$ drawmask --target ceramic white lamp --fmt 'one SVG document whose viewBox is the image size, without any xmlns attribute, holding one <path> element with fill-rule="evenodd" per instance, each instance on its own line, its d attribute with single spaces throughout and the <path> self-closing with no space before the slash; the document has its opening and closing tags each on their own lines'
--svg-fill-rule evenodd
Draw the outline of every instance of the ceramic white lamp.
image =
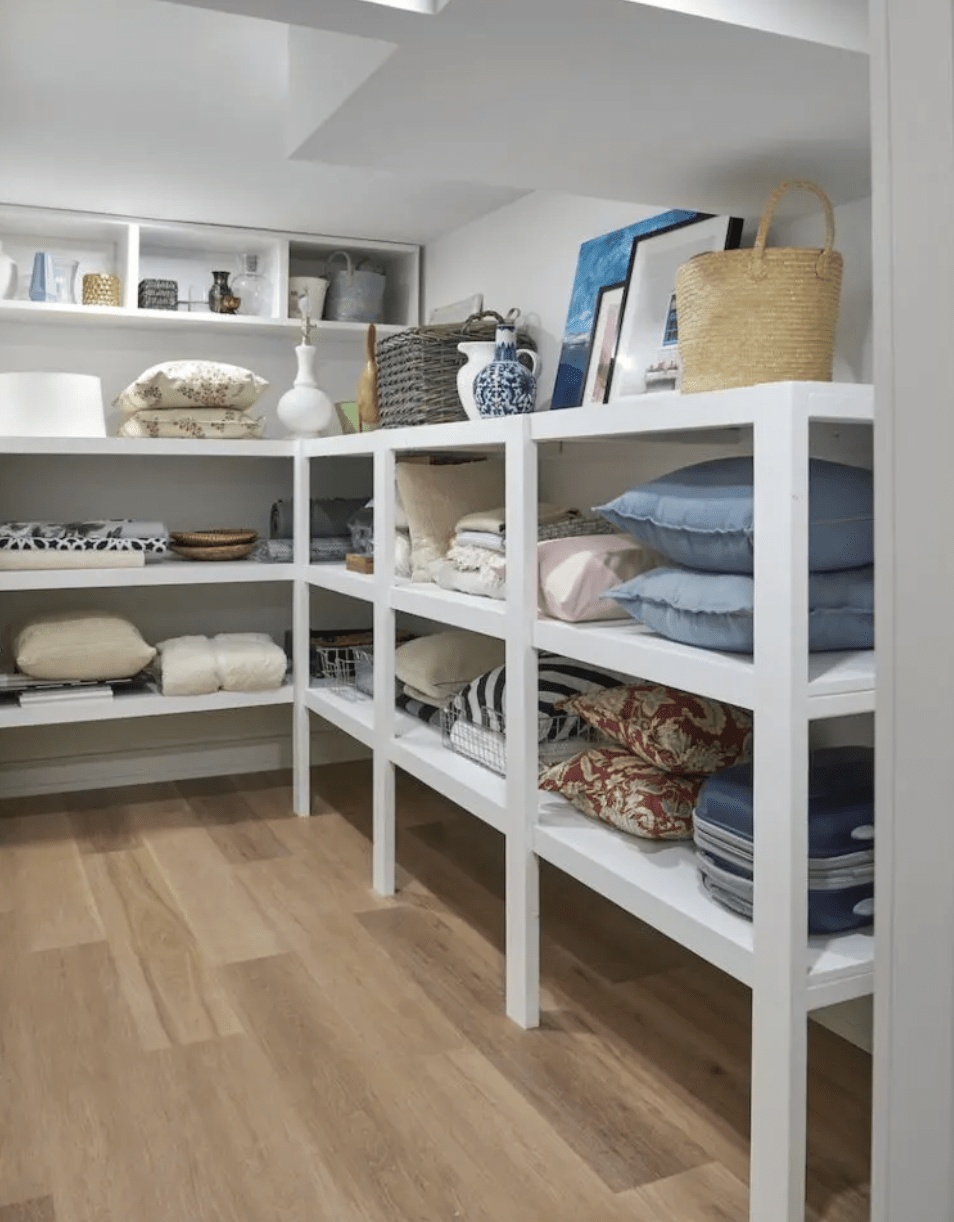
<svg viewBox="0 0 954 1222">
<path fill-rule="evenodd" d="M 84 374 L 37 372 L 0 372 L 0 436 L 15 437 L 106 437 L 106 430 L 100 377 Z"/>
<path fill-rule="evenodd" d="M 278 418 L 292 436 L 301 438 L 318 436 L 328 429 L 336 418 L 334 404 L 330 397 L 317 384 L 314 369 L 316 351 L 310 342 L 310 332 L 311 322 L 306 305 L 302 315 L 302 343 L 295 348 L 298 364 L 298 372 L 292 388 L 281 397 L 276 410 Z"/>
</svg>

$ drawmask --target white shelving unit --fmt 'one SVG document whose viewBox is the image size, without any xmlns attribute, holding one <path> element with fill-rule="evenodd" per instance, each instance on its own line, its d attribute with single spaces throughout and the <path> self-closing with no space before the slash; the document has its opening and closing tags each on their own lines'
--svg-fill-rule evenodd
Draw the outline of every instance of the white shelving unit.
<svg viewBox="0 0 954 1222">
<path fill-rule="evenodd" d="M 374 578 L 309 570 L 308 582 L 374 602 L 376 700 L 348 701 L 311 690 L 306 706 L 369 745 L 375 754 L 373 885 L 387 895 L 395 888 L 394 767 L 404 768 L 507 837 L 507 1009 L 512 1018 L 528 1028 L 539 1021 L 539 923 L 538 862 L 546 860 L 751 987 L 753 994 L 751 1217 L 791 1222 L 804 1217 L 807 1016 L 814 1009 L 870 994 L 875 940 L 870 933 L 807 940 L 807 765 L 809 722 L 875 710 L 875 665 L 872 651 L 810 655 L 807 648 L 808 498 L 809 425 L 814 421 L 857 424 L 873 421 L 873 392 L 870 386 L 795 383 L 692 396 L 649 395 L 600 409 L 401 430 L 302 444 L 302 462 L 363 453 L 375 463 L 376 557 Z M 756 562 L 756 643 L 753 657 L 711 652 L 666 641 L 634 623 L 572 625 L 538 617 L 536 603 L 536 516 L 539 448 L 546 443 L 576 444 L 726 428 L 751 429 L 755 462 Z M 752 709 L 755 715 L 756 907 L 753 923 L 726 911 L 708 897 L 697 876 L 691 845 L 646 844 L 586 818 L 558 796 L 537 792 L 536 651 L 544 649 Z M 441 449 L 502 451 L 506 455 L 508 601 L 501 603 L 393 579 L 394 465 L 403 452 Z M 393 645 L 397 611 L 504 639 L 507 662 L 507 778 L 499 777 L 444 748 L 437 730 L 395 713 Z M 299 795 L 305 810 L 306 772 L 299 764 Z"/>
<path fill-rule="evenodd" d="M 875 711 L 875 669 L 873 653 L 807 654 L 808 472 L 810 422 L 871 422 L 872 388 L 795 383 L 688 397 L 649 394 L 611 407 L 294 442 L 11 441 L 0 446 L 0 466 L 27 456 L 66 455 L 79 465 L 92 456 L 150 455 L 160 463 L 188 455 L 289 460 L 295 504 L 294 562 L 286 564 L 164 562 L 141 569 L 0 574 L 0 591 L 284 582 L 290 586 L 294 632 L 293 682 L 276 692 L 170 699 L 150 693 L 43 708 L 0 710 L 0 729 L 277 704 L 292 709 L 295 810 L 309 814 L 309 716 L 318 715 L 373 750 L 374 765 L 373 884 L 384 895 L 395 890 L 395 767 L 403 768 L 506 836 L 507 1011 L 526 1028 L 539 1022 L 539 861 L 549 862 L 751 987 L 753 993 L 752 1218 L 795 1222 L 804 1215 L 806 1027 L 810 1010 L 871 993 L 874 940 L 870 934 L 807 940 L 807 758 L 810 721 Z M 541 447 L 557 442 L 574 447 L 613 437 L 632 445 L 661 433 L 699 434 L 727 426 L 751 430 L 755 460 L 755 654 L 749 657 L 700 650 L 663 640 L 634 623 L 570 625 L 538 617 L 536 582 L 538 472 Z M 720 908 L 702 891 L 689 845 L 643 843 L 583 817 L 563 799 L 537 791 L 537 649 L 543 649 L 750 708 L 755 713 L 756 903 L 753 923 Z M 394 579 L 395 465 L 402 453 L 450 449 L 503 453 L 506 459 L 508 600 L 503 603 Z M 507 667 L 507 776 L 502 778 L 444 748 L 439 732 L 395 709 L 394 640 L 399 612 L 491 635 L 505 642 Z M 307 562 L 312 465 L 338 457 L 364 458 L 373 469 L 376 551 L 374 576 Z M 313 589 L 345 596 L 374 611 L 374 698 L 349 698 L 310 679 L 309 640 Z"/>
</svg>

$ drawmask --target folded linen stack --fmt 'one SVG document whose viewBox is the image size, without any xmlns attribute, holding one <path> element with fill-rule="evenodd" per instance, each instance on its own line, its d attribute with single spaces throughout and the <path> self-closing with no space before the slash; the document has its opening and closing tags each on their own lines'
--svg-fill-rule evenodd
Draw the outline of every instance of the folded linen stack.
<svg viewBox="0 0 954 1222">
<path fill-rule="evenodd" d="M 873 919 L 874 873 L 874 753 L 869 747 L 847 746 L 817 750 L 810 754 L 808 816 L 809 846 L 808 879 L 808 933 L 829 936 L 870 925 Z M 708 778 L 701 788 L 693 825 L 699 872 L 706 890 L 719 902 L 751 920 L 754 888 L 753 809 L 753 775 L 751 763 L 728 768 Z"/>
<path fill-rule="evenodd" d="M 506 598 L 506 512 L 503 507 L 467 513 L 457 521 L 451 543 L 445 558 L 435 564 L 433 573 L 435 582 L 444 588 L 501 599 Z M 538 540 L 553 540 L 592 534 L 613 534 L 613 527 L 604 520 L 584 517 L 579 510 L 542 503 L 538 507 Z"/>
<path fill-rule="evenodd" d="M 129 438 L 254 439 L 262 437 L 265 430 L 264 419 L 247 414 L 268 387 L 269 383 L 245 368 L 210 361 L 180 360 L 162 363 L 147 369 L 116 398 L 113 405 L 128 417 L 118 429 L 118 436 Z"/>
<path fill-rule="evenodd" d="M 125 519 L 60 523 L 42 522 L 0 522 L 0 570 L 78 569 L 142 567 L 147 559 L 160 558 L 167 553 L 168 533 L 163 523 Z"/>
<path fill-rule="evenodd" d="M 754 474 L 752 457 L 730 457 L 687 467 L 627 492 L 597 510 L 609 521 L 669 560 L 669 564 L 641 574 L 602 595 L 622 606 L 629 614 L 663 637 L 709 649 L 748 653 L 754 649 Z M 870 470 L 814 458 L 809 462 L 809 647 L 812 651 L 870 649 L 873 643 L 873 484 Z"/>
</svg>

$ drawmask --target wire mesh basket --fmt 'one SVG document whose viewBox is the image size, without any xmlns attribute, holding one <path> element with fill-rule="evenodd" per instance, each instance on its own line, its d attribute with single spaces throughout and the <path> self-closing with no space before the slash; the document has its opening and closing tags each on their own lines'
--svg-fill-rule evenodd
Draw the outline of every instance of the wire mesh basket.
<svg viewBox="0 0 954 1222">
<path fill-rule="evenodd" d="M 445 747 L 499 775 L 506 775 L 506 715 L 498 710 L 482 706 L 475 717 L 472 709 L 466 713 L 453 701 L 441 710 L 442 741 Z M 575 714 L 559 713 L 550 716 L 540 714 L 538 767 L 541 772 L 552 765 L 575 756 L 606 741 L 591 727 L 586 725 Z"/>
<path fill-rule="evenodd" d="M 330 676 L 325 685 L 342 698 L 352 700 L 366 700 L 373 699 L 373 653 L 371 649 L 354 648 L 338 650 L 338 656 L 329 662 Z"/>
</svg>

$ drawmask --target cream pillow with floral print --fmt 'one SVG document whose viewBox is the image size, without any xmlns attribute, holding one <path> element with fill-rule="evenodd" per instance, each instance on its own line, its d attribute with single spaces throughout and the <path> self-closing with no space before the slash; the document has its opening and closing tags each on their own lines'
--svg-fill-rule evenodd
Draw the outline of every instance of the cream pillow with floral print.
<svg viewBox="0 0 954 1222">
<path fill-rule="evenodd" d="M 142 411 L 177 408 L 216 408 L 243 411 L 253 406 L 268 387 L 268 382 L 243 367 L 203 360 L 177 360 L 160 364 L 147 369 L 114 400 L 113 406 L 129 415 Z"/>
</svg>

